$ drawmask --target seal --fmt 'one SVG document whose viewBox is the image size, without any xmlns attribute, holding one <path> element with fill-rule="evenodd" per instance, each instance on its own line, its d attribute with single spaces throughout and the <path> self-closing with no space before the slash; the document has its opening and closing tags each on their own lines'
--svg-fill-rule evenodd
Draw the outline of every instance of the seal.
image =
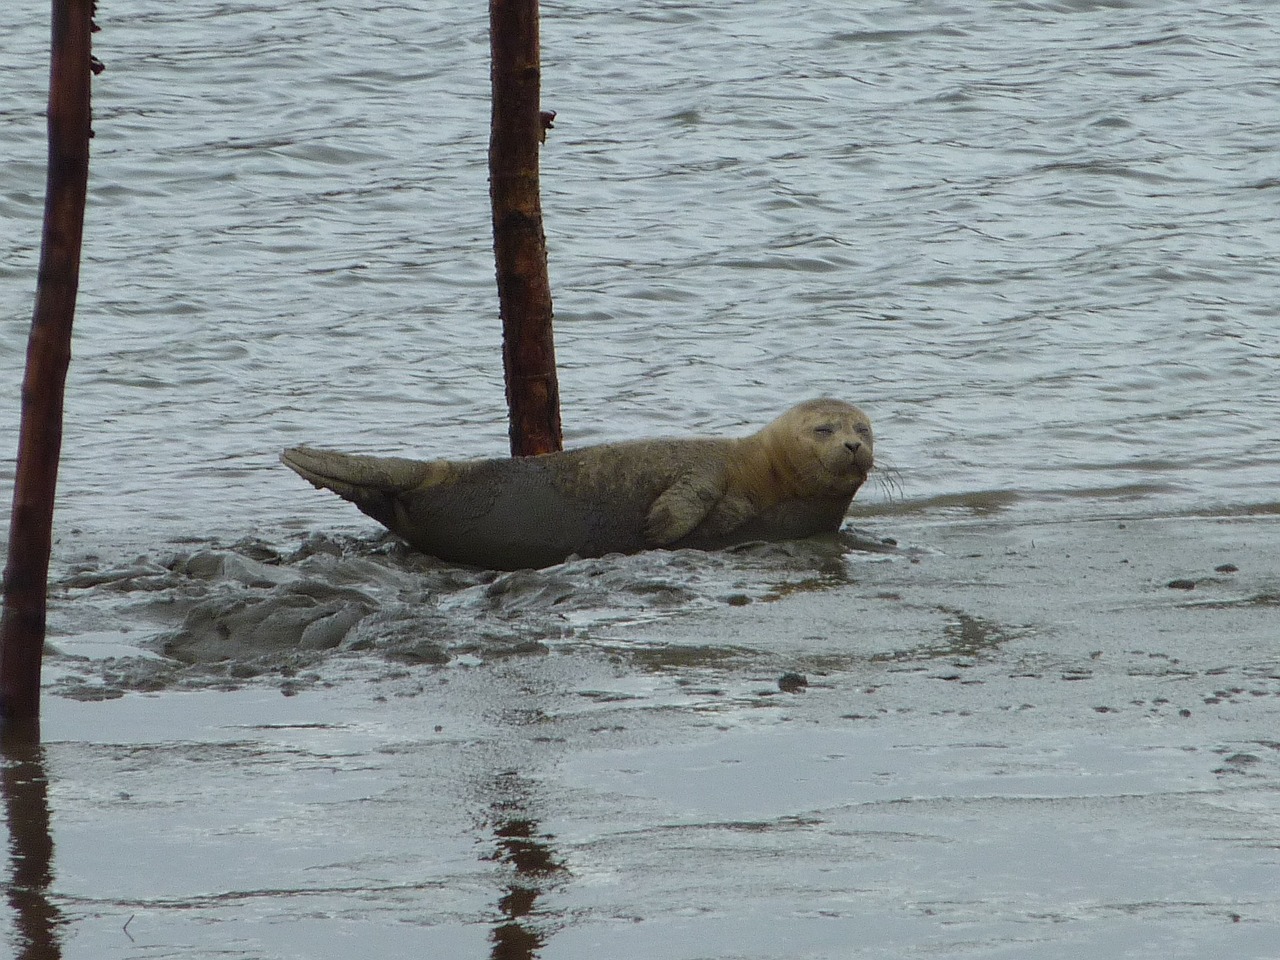
<svg viewBox="0 0 1280 960">
<path fill-rule="evenodd" d="M 750 541 L 794 539 L 838 530 L 850 502 L 874 465 L 871 422 L 859 408 L 839 400 L 822 398 L 802 402 L 747 437 L 648 439 L 603 444 L 534 457 L 455 461 L 366 456 L 302 447 L 285 450 L 280 460 L 314 486 L 337 493 L 417 549 L 446 561 L 501 570 L 546 567 L 574 555 L 589 557 L 657 548 L 714 550 Z"/>
</svg>

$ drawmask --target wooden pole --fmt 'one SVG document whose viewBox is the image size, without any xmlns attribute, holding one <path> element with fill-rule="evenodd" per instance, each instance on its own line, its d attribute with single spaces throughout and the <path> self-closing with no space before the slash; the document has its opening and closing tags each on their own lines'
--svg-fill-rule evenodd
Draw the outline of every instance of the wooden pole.
<svg viewBox="0 0 1280 960">
<path fill-rule="evenodd" d="M 552 325 L 552 309 L 539 189 L 539 151 L 545 123 L 539 107 L 540 65 L 537 0 L 490 0 L 492 118 L 489 160 L 495 256 L 503 336 L 504 367 L 512 456 L 536 455 L 562 449 L 562 438 Z"/>
<path fill-rule="evenodd" d="M 52 539 L 52 519 L 62 432 L 63 398 L 77 291 L 89 157 L 91 72 L 101 68 L 91 57 L 93 0 L 53 0 L 50 87 L 48 110 L 48 167 L 42 243 L 35 305 L 22 392 L 21 420 L 0 633 L 0 725 L 32 723 L 38 718 L 41 661 L 45 632 L 47 579 Z"/>
</svg>

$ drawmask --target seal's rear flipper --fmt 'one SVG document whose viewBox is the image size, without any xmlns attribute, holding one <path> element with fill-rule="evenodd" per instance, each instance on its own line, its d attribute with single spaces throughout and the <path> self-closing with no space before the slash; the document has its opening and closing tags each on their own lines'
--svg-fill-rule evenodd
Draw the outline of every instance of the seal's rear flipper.
<svg viewBox="0 0 1280 960">
<path fill-rule="evenodd" d="M 303 447 L 296 447 L 283 451 L 280 461 L 317 487 L 327 489 L 350 501 L 358 504 L 403 492 L 416 487 L 426 479 L 428 465 L 422 462 L 399 458 L 365 456 Z"/>
</svg>

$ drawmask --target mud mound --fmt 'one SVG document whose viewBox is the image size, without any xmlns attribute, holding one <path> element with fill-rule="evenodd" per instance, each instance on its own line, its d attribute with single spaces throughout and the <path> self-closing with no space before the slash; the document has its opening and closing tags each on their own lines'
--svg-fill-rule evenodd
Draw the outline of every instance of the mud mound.
<svg viewBox="0 0 1280 960">
<path fill-rule="evenodd" d="M 729 552 L 669 551 L 571 561 L 545 569 L 499 573 L 450 566 L 413 552 L 390 538 L 360 539 L 312 535 L 289 551 L 254 539 L 226 546 L 202 543 L 188 550 L 112 563 L 90 556 L 73 565 L 59 585 L 57 604 L 70 622 L 66 633 L 128 627 L 137 640 L 137 657 L 64 657 L 70 695 L 105 696 L 116 690 L 237 683 L 265 676 L 296 687 L 306 672 L 333 658 L 378 656 L 385 664 L 445 664 L 460 656 L 483 659 L 540 653 L 561 642 L 591 642 L 594 631 L 613 625 L 664 619 L 694 610 L 768 600 L 798 589 L 821 589 L 848 581 L 857 563 L 882 559 L 877 552 L 898 552 L 897 547 L 853 535 L 793 543 L 748 545 Z"/>
</svg>

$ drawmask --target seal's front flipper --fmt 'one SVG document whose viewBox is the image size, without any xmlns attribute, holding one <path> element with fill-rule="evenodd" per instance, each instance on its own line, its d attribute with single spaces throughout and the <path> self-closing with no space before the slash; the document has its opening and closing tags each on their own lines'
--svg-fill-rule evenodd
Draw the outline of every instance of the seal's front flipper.
<svg viewBox="0 0 1280 960">
<path fill-rule="evenodd" d="M 748 497 L 737 494 L 729 494 L 720 499 L 706 518 L 690 535 L 688 543 L 683 545 L 694 546 L 705 549 L 717 549 L 738 541 L 737 531 L 756 517 L 759 511 Z"/>
<path fill-rule="evenodd" d="M 702 523 L 722 499 L 725 485 L 716 478 L 698 473 L 689 473 L 682 476 L 656 498 L 647 515 L 644 526 L 644 537 L 647 545 L 654 547 L 667 546 L 685 537 Z"/>
</svg>

